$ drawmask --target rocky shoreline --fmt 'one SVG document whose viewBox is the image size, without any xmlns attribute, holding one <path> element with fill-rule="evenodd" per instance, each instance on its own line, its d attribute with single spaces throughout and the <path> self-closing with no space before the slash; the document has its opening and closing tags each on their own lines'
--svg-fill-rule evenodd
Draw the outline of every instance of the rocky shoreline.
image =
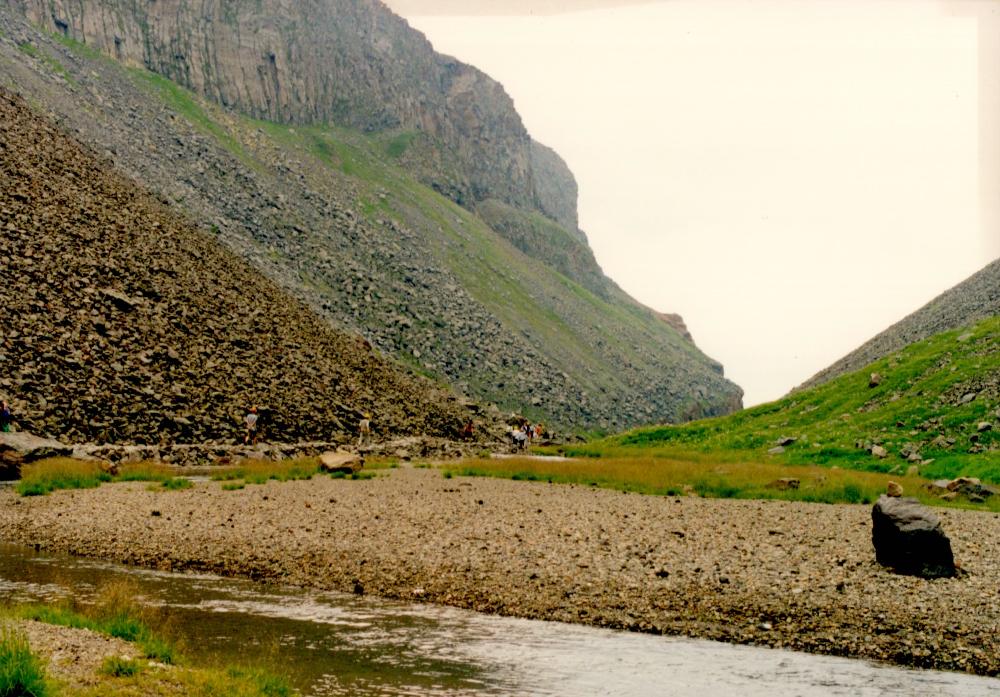
<svg viewBox="0 0 1000 697">
<path fill-rule="evenodd" d="M 224 491 L 214 481 L 176 492 L 151 491 L 143 484 L 119 484 L 28 499 L 0 490 L 0 540 L 172 571 L 194 569 L 262 580 L 444 604 L 498 614 L 786 648 L 992 676 L 1000 674 L 1000 515 L 945 509 L 938 511 L 965 574 L 961 578 L 928 580 L 893 575 L 876 564 L 871 543 L 871 518 L 868 506 L 651 497 L 583 487 L 442 476 L 437 470 L 402 468 L 365 481 L 317 479 Z"/>
</svg>

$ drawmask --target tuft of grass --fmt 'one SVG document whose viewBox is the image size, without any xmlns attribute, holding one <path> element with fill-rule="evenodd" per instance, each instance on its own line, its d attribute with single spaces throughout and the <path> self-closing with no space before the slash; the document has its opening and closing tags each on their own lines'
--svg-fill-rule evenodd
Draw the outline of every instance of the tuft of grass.
<svg viewBox="0 0 1000 697">
<path fill-rule="evenodd" d="M 308 480 L 320 472 L 318 458 L 307 457 L 280 461 L 260 460 L 243 460 L 235 467 L 214 473 L 211 478 L 216 481 L 232 482 L 241 481 L 245 484 L 262 484 L 272 480 L 283 482 L 287 481 Z"/>
<path fill-rule="evenodd" d="M 172 478 L 164 480 L 161 485 L 163 489 L 171 491 L 178 491 L 192 488 L 194 485 L 190 480 L 182 477 L 172 477 Z"/>
<path fill-rule="evenodd" d="M 147 461 L 121 464 L 117 475 L 112 475 L 103 470 L 100 463 L 69 458 L 49 458 L 25 466 L 22 470 L 22 478 L 14 488 L 22 496 L 46 495 L 57 490 L 96 488 L 105 483 L 116 482 L 148 482 L 161 483 L 162 487 L 168 490 L 179 490 L 192 487 L 192 483 L 187 479 L 175 477 L 172 468 L 161 463 Z"/>
<path fill-rule="evenodd" d="M 154 610 L 144 607 L 137 602 L 137 590 L 129 583 L 112 583 L 102 588 L 97 595 L 97 600 L 93 605 L 80 606 L 70 601 L 59 604 L 40 604 L 20 606 L 14 610 L 15 616 L 65 627 L 90 630 L 137 644 L 145 657 L 166 664 L 176 663 L 177 651 L 173 643 L 153 631 L 152 625 L 162 626 L 163 622 Z"/>
<path fill-rule="evenodd" d="M 235 680 L 244 681 L 249 683 L 256 687 L 260 694 L 266 697 L 290 697 L 296 693 L 285 679 L 258 668 L 229 667 L 226 672 L 229 677 Z"/>
<path fill-rule="evenodd" d="M 122 463 L 119 467 L 119 474 L 114 477 L 114 481 L 129 482 L 135 481 L 148 482 L 162 482 L 174 477 L 174 470 L 169 466 L 159 462 L 145 461 Z"/>
<path fill-rule="evenodd" d="M 117 656 L 109 656 L 104 659 L 99 670 L 101 674 L 111 677 L 134 677 L 145 671 L 146 665 L 142 662 L 137 660 L 124 658 Z"/>
<path fill-rule="evenodd" d="M 395 136 L 388 141 L 385 147 L 386 154 L 393 159 L 399 159 L 408 150 L 411 145 L 417 138 L 419 133 L 411 131 L 405 131 Z"/>
<path fill-rule="evenodd" d="M 42 662 L 31 650 L 28 641 L 22 634 L 6 627 L 0 627 L 0 697 L 45 697 L 51 693 Z"/>
<path fill-rule="evenodd" d="M 233 491 L 245 489 L 246 483 L 242 481 L 223 483 L 222 490 L 227 491 Z"/>
<path fill-rule="evenodd" d="M 25 465 L 22 469 L 22 477 L 15 487 L 17 492 L 23 496 L 45 495 L 59 489 L 78 489 L 95 488 L 106 482 L 110 482 L 113 477 L 101 470 L 99 463 L 68 458 L 52 458 Z"/>
</svg>

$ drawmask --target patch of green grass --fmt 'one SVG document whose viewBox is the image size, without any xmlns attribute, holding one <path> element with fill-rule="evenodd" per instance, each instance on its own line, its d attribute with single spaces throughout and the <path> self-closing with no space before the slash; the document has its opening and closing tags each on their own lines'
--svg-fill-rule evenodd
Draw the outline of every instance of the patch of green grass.
<svg viewBox="0 0 1000 697">
<path fill-rule="evenodd" d="M 298 694 L 285 679 L 260 668 L 207 665 L 192 666 L 178 654 L 173 644 L 150 629 L 154 624 L 162 628 L 164 619 L 154 610 L 137 604 L 134 589 L 126 584 L 114 584 L 101 589 L 96 603 L 81 607 L 68 600 L 61 604 L 31 605 L 2 609 L 3 614 L 10 617 L 40 621 L 60 626 L 90 630 L 137 644 L 145 659 L 128 659 L 117 656 L 105 657 L 91 684 L 74 689 L 72 694 L 78 697 L 176 697 L 183 695 L 242 697 L 291 697 Z M 0 628 L 0 697 L 45 697 L 62 692 L 53 691 L 45 677 L 41 661 L 32 655 L 22 636 Z"/>
<path fill-rule="evenodd" d="M 177 491 L 193 488 L 193 482 L 188 479 L 181 477 L 173 477 L 162 482 L 161 487 L 164 489 L 171 491 Z"/>
<path fill-rule="evenodd" d="M 231 667 L 226 670 L 228 676 L 236 680 L 245 681 L 254 685 L 264 697 L 291 697 L 295 692 L 284 678 L 275 675 L 263 670 L 256 668 Z"/>
<path fill-rule="evenodd" d="M 136 83 L 158 97 L 174 111 L 187 120 L 196 128 L 205 134 L 212 137 L 221 145 L 241 161 L 252 167 L 256 166 L 254 160 L 228 129 L 218 122 L 202 104 L 199 97 L 189 90 L 163 76 L 141 68 L 127 68 Z"/>
<path fill-rule="evenodd" d="M 318 458 L 307 457 L 280 461 L 260 460 L 246 460 L 239 463 L 236 467 L 223 470 L 213 474 L 212 479 L 217 481 L 232 482 L 240 481 L 243 485 L 250 484 L 260 485 L 272 480 L 281 482 L 303 480 L 308 480 L 320 472 Z"/>
<path fill-rule="evenodd" d="M 103 661 L 99 671 L 101 674 L 112 677 L 133 677 L 138 675 L 146 669 L 146 664 L 140 661 L 132 659 L 128 659 L 118 656 L 107 656 Z"/>
<path fill-rule="evenodd" d="M 65 458 L 53 458 L 26 465 L 22 468 L 21 479 L 14 488 L 21 496 L 32 496 L 45 495 L 59 489 L 83 489 L 99 487 L 103 483 L 112 481 L 112 476 L 101 469 L 99 463 Z"/>
<path fill-rule="evenodd" d="M 117 482 L 161 482 L 161 489 L 176 490 L 189 488 L 193 485 L 189 480 L 175 477 L 171 468 L 160 463 L 150 462 L 127 463 L 119 466 L 116 474 L 110 474 L 100 462 L 80 460 L 69 458 L 51 458 L 26 465 L 22 469 L 22 478 L 14 488 L 22 496 L 46 495 L 57 490 L 96 488 L 104 483 Z"/>
<path fill-rule="evenodd" d="M 239 481 L 235 482 L 222 483 L 222 490 L 226 491 L 230 491 L 243 490 L 246 486 L 246 482 Z"/>
<path fill-rule="evenodd" d="M 407 131 L 398 134 L 391 138 L 385 145 L 385 151 L 388 156 L 394 159 L 400 159 L 419 135 L 417 132 Z"/>
<path fill-rule="evenodd" d="M 7 627 L 0 627 L 0 697 L 46 697 L 53 693 L 47 680 L 42 662 L 31 650 L 28 641 L 22 634 Z"/>
<path fill-rule="evenodd" d="M 18 44 L 18 49 L 27 55 L 43 62 L 50 68 L 52 72 L 60 76 L 69 83 L 75 85 L 76 83 L 72 76 L 62 63 L 56 58 L 44 50 L 37 47 L 32 44 L 26 42 Z"/>
<path fill-rule="evenodd" d="M 470 460 L 446 466 L 445 476 L 473 476 L 503 478 L 518 481 L 594 486 L 648 495 L 671 496 L 686 494 L 713 498 L 774 499 L 824 503 L 871 503 L 884 493 L 890 479 L 902 485 L 906 493 L 932 505 L 945 505 L 936 497 L 924 490 L 927 480 L 921 478 L 823 467 L 753 462 L 720 462 L 705 456 L 674 458 L 645 456 L 640 457 L 553 459 L 522 458 Z M 960 502 L 946 505 L 1000 511 L 1000 500 L 981 506 Z M 787 488 L 780 480 L 797 479 L 797 488 Z"/>
<path fill-rule="evenodd" d="M 83 606 L 74 603 L 25 605 L 14 609 L 14 615 L 20 618 L 79 629 L 86 629 L 137 644 L 145 657 L 166 664 L 175 664 L 177 652 L 175 646 L 165 638 L 155 633 L 152 628 L 153 623 L 162 624 L 153 611 L 140 605 L 136 599 L 136 590 L 127 584 L 111 584 L 101 590 L 94 604 Z"/>
</svg>

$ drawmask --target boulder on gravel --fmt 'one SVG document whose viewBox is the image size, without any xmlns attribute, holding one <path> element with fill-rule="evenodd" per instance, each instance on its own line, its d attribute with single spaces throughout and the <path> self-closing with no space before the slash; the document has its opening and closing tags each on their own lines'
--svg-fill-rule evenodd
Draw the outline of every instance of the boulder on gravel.
<svg viewBox="0 0 1000 697">
<path fill-rule="evenodd" d="M 72 447 L 55 440 L 38 437 L 26 432 L 0 432 L 0 480 L 12 480 L 20 478 L 20 468 L 24 464 L 51 457 L 68 457 L 72 455 Z"/>
<path fill-rule="evenodd" d="M 926 578 L 953 577 L 956 572 L 950 541 L 944 532 L 939 519 L 914 498 L 896 498 L 882 495 L 874 506 L 872 513 L 873 526 L 872 539 L 878 562 L 898 573 Z"/>
<path fill-rule="evenodd" d="M 352 474 L 361 470 L 364 465 L 364 459 L 360 454 L 347 451 L 328 451 L 320 454 L 320 467 L 321 471 L 330 473 L 341 472 L 347 474 Z"/>
</svg>

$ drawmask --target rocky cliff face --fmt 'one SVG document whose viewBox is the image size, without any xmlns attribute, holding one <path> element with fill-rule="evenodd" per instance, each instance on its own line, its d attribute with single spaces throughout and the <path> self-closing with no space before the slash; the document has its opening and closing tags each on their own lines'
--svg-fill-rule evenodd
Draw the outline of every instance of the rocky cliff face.
<svg viewBox="0 0 1000 697">
<path fill-rule="evenodd" d="M 156 72 L 218 103 L 254 117 L 282 123 L 338 123 L 369 131 L 414 129 L 430 136 L 459 170 L 436 174 L 428 183 L 465 205 L 493 197 L 519 207 L 538 208 L 554 219 L 575 223 L 575 185 L 566 167 L 550 150 L 534 145 L 503 86 L 473 67 L 434 52 L 430 43 L 377 0 L 159 0 L 153 3 L 118 0 L 5 0 L 38 25 L 84 43 L 127 64 Z"/>
</svg>

